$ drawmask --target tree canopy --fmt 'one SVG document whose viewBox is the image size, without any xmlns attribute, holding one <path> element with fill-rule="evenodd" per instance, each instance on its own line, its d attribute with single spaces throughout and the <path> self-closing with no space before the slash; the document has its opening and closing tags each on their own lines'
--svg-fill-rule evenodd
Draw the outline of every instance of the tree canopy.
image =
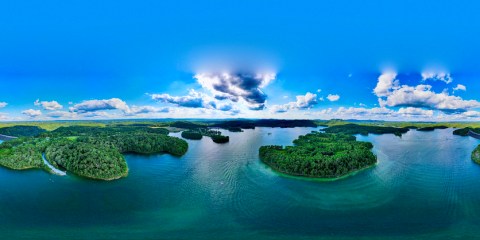
<svg viewBox="0 0 480 240">
<path fill-rule="evenodd" d="M 71 127 L 62 127 L 50 132 L 41 133 L 41 137 L 26 137 L 0 143 L 0 165 L 13 169 L 41 168 L 50 171 L 43 161 L 41 153 L 45 153 L 47 161 L 54 166 L 63 168 L 70 172 L 83 177 L 106 180 L 116 179 L 127 175 L 128 167 L 122 153 L 130 153 L 147 154 L 166 153 L 177 156 L 184 155 L 188 148 L 187 142 L 179 138 L 168 136 L 163 128 L 153 128 L 142 126 L 89 127 L 75 126 Z"/>
<path fill-rule="evenodd" d="M 359 134 L 364 135 L 368 135 L 369 133 L 376 134 L 386 134 L 390 133 L 399 136 L 409 131 L 409 129 L 407 128 L 388 127 L 378 126 L 363 125 L 353 124 L 345 124 L 341 125 L 337 125 L 333 126 L 323 129 L 326 133 L 339 133 L 351 135 Z"/>
<path fill-rule="evenodd" d="M 337 178 L 373 165 L 376 163 L 376 157 L 371 151 L 373 145 L 368 142 L 358 142 L 354 136 L 342 134 L 334 134 L 314 132 L 300 137 L 293 142 L 295 146 L 262 146 L 259 150 L 260 160 L 277 171 L 290 175 L 310 177 L 327 178 Z"/>
<path fill-rule="evenodd" d="M 20 126 L 16 126 L 0 128 L 0 134 L 9 136 L 18 137 L 32 137 L 40 135 L 42 133 L 46 132 L 46 130 L 36 126 L 28 126 L 18 125 Z"/>
</svg>

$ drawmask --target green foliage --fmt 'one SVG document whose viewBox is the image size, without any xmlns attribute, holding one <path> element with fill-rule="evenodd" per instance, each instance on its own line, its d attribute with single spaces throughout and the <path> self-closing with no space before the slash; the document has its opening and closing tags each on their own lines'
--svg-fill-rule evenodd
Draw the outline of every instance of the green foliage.
<svg viewBox="0 0 480 240">
<path fill-rule="evenodd" d="M 170 124 L 170 127 L 180 128 L 187 129 L 193 129 L 202 128 L 206 127 L 206 124 L 202 123 L 191 122 L 185 121 L 177 121 Z"/>
<path fill-rule="evenodd" d="M 42 153 L 46 147 L 49 143 L 49 141 L 45 139 L 29 138 L 19 138 L 7 142 L 3 142 L 0 146 L 0 165 L 4 166 L 8 168 L 20 170 L 23 169 L 38 168 L 42 168 L 47 169 L 42 159 Z"/>
<path fill-rule="evenodd" d="M 185 154 L 188 148 L 188 144 L 184 140 L 174 137 L 158 134 L 136 132 L 134 133 L 122 133 L 106 136 L 100 136 L 96 137 L 92 136 L 84 137 L 79 137 L 77 141 L 104 147 L 117 149 L 120 153 L 135 153 L 144 154 L 167 153 L 177 156 L 180 156 Z"/>
<path fill-rule="evenodd" d="M 229 136 L 217 135 L 212 135 L 211 138 L 215 143 L 225 143 L 229 142 Z"/>
<path fill-rule="evenodd" d="M 466 127 L 468 128 L 463 128 L 454 130 L 453 133 L 455 135 L 464 136 L 468 136 L 468 134 L 471 129 L 472 128 Z"/>
<path fill-rule="evenodd" d="M 341 134 L 332 134 L 316 132 L 311 133 L 300 137 L 294 141 L 294 146 L 289 146 L 285 147 L 279 146 L 262 146 L 259 150 L 260 159 L 266 164 L 278 171 L 289 175 L 300 176 L 326 178 L 335 178 L 343 176 L 355 171 L 371 166 L 376 163 L 376 157 L 371 151 L 373 145 L 368 142 L 358 142 L 354 136 Z"/>
<path fill-rule="evenodd" d="M 441 126 L 433 126 L 418 128 L 417 131 L 434 131 L 436 129 L 444 129 L 448 128 L 447 126 L 443 126 L 439 125 Z"/>
<path fill-rule="evenodd" d="M 77 175 L 95 179 L 110 180 L 119 178 L 127 175 L 128 171 L 127 164 L 123 156 L 115 149 L 82 142 L 76 142 L 65 140 L 55 140 L 46 148 L 45 153 L 48 160 L 65 169 Z"/>
<path fill-rule="evenodd" d="M 400 136 L 405 133 L 409 131 L 409 129 L 407 128 L 386 127 L 378 126 L 372 126 L 353 124 L 346 124 L 342 125 L 337 125 L 326 128 L 323 130 L 327 133 L 340 133 L 350 135 L 360 134 L 363 135 L 368 135 L 369 133 L 376 134 L 383 134 L 392 133 L 397 136 Z"/>
<path fill-rule="evenodd" d="M 469 136 L 469 132 L 473 132 L 474 134 L 477 133 L 475 134 L 480 134 L 480 128 L 473 128 L 467 127 L 465 128 L 457 129 L 453 131 L 454 136 L 455 135 L 464 136 Z"/>
<path fill-rule="evenodd" d="M 204 136 L 210 137 L 215 143 L 225 143 L 229 141 L 229 137 L 221 135 L 221 132 L 219 131 L 206 128 L 197 128 L 195 129 L 191 129 L 187 131 L 182 132 L 181 136 L 186 139 L 199 140 Z"/>
<path fill-rule="evenodd" d="M 113 134 L 122 133 L 130 133 L 143 132 L 161 134 L 168 135 L 169 131 L 164 128 L 153 128 L 144 126 L 126 125 L 121 125 L 119 126 L 98 127 L 78 126 L 74 126 L 60 127 L 50 132 L 47 132 L 41 135 L 43 137 L 53 137 L 76 136 L 108 136 Z"/>
<path fill-rule="evenodd" d="M 36 126 L 11 126 L 13 127 L 8 127 L 0 128 L 0 134 L 9 136 L 18 137 L 32 137 L 37 136 L 46 131 L 45 129 L 40 128 Z"/>
<path fill-rule="evenodd" d="M 230 127 L 232 128 L 228 128 L 228 131 L 233 132 L 243 132 L 242 128 L 238 127 Z"/>
<path fill-rule="evenodd" d="M 186 139 L 194 140 L 198 140 L 202 139 L 203 135 L 200 133 L 196 131 L 192 131 L 191 130 L 187 131 L 183 131 L 181 134 L 182 137 Z"/>
<path fill-rule="evenodd" d="M 126 162 L 121 153 L 136 153 L 143 154 L 168 153 L 179 157 L 187 152 L 188 145 L 185 141 L 178 138 L 167 136 L 164 128 L 152 128 L 141 126 L 91 127 L 74 126 L 72 127 L 62 127 L 52 132 L 43 134 L 44 138 L 19 138 L 0 144 L 0 165 L 14 169 L 41 168 L 48 170 L 47 166 L 43 163 L 42 153 L 46 152 L 47 160 L 54 166 L 64 168 L 77 175 L 90 178 L 107 180 L 116 179 L 127 175 L 128 170 Z"/>
<path fill-rule="evenodd" d="M 474 150 L 471 155 L 471 158 L 475 163 L 480 164 L 480 145 L 478 145 Z"/>
</svg>

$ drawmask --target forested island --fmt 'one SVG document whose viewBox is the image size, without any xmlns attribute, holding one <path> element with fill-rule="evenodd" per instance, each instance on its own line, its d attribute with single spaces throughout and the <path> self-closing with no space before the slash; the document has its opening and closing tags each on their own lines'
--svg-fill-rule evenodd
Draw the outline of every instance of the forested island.
<svg viewBox="0 0 480 240">
<path fill-rule="evenodd" d="M 356 136 L 341 134 L 335 134 L 316 132 L 301 136 L 293 142 L 295 146 L 262 146 L 259 150 L 259 154 L 261 161 L 275 170 L 289 175 L 306 177 L 321 178 L 338 178 L 360 170 L 372 166 L 376 163 L 376 156 L 370 151 L 373 147 L 372 143 L 356 141 Z"/>
<path fill-rule="evenodd" d="M 439 126 L 433 126 L 425 127 L 417 128 L 417 131 L 434 131 L 436 129 L 446 129 L 449 127 L 445 126 L 441 126 L 441 125 Z"/>
<path fill-rule="evenodd" d="M 222 135 L 220 131 L 210 129 L 206 128 L 195 128 L 197 129 L 192 129 L 184 131 L 181 134 L 182 137 L 186 139 L 195 140 L 199 140 L 203 138 L 203 136 L 206 136 L 211 138 L 213 142 L 218 143 L 225 143 L 229 142 L 229 136 L 226 136 Z"/>
<path fill-rule="evenodd" d="M 195 131 L 189 130 L 185 131 L 184 130 L 181 134 L 182 137 L 186 139 L 195 140 L 201 140 L 203 137 L 204 136 L 200 133 Z"/>
<path fill-rule="evenodd" d="M 376 134 L 393 134 L 397 136 L 400 136 L 405 133 L 409 131 L 409 128 L 388 127 L 378 126 L 361 125 L 355 124 L 344 124 L 342 125 L 336 125 L 323 129 L 326 133 L 339 133 L 351 135 L 359 134 L 364 135 L 368 135 L 369 133 Z"/>
<path fill-rule="evenodd" d="M 168 131 L 164 129 L 152 128 L 144 126 L 122 126 L 100 127 L 70 126 L 68 127 L 61 127 L 49 132 L 43 131 L 34 137 L 22 137 L 0 144 L 0 165 L 16 170 L 35 168 L 51 171 L 43 161 L 41 154 L 45 153 L 46 159 L 51 165 L 79 176 L 102 180 L 111 180 L 126 176 L 128 172 L 128 166 L 122 153 L 152 154 L 161 153 L 166 153 L 176 156 L 180 156 L 186 153 L 188 145 L 184 140 L 174 137 L 168 136 Z M 18 129 L 10 130 L 19 132 L 24 127 Z"/>
<path fill-rule="evenodd" d="M 480 164 L 480 145 L 478 145 L 474 150 L 471 155 L 471 158 L 475 163 Z"/>
</svg>

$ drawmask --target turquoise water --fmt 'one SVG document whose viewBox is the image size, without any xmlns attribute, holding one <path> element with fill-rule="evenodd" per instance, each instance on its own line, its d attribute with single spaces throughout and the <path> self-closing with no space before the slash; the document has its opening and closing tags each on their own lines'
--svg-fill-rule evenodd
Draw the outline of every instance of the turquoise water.
<svg viewBox="0 0 480 240">
<path fill-rule="evenodd" d="M 71 175 L 58 176 L 37 170 L 19 172 L 0 168 L 0 239 L 218 239 L 416 239 L 420 238 L 441 239 L 476 237 L 480 235 L 480 167 L 470 161 L 470 154 L 480 141 L 469 137 L 454 136 L 451 129 L 424 132 L 410 131 L 401 138 L 390 135 L 357 136 L 360 140 L 371 141 L 379 160 L 377 166 L 346 179 L 333 182 L 304 181 L 279 176 L 258 161 L 258 147 L 267 144 L 290 144 L 296 137 L 311 132 L 312 128 L 278 129 L 259 128 L 241 133 L 224 133 L 232 136 L 228 144 L 215 144 L 208 137 L 198 141 L 189 141 L 189 151 L 185 156 L 178 158 L 167 155 L 146 156 L 128 155 L 129 177 L 117 181 L 104 182 L 81 179 Z"/>
</svg>

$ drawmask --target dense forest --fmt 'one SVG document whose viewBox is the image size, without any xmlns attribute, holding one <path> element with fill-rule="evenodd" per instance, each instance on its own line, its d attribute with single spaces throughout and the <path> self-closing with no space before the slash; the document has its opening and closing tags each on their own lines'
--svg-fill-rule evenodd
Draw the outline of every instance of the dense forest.
<svg viewBox="0 0 480 240">
<path fill-rule="evenodd" d="M 468 136 L 470 131 L 474 133 L 480 134 L 480 128 L 473 128 L 467 127 L 465 128 L 455 129 L 453 132 L 454 135 L 464 136 Z"/>
<path fill-rule="evenodd" d="M 142 133 L 145 132 L 150 133 L 154 133 L 168 135 L 169 131 L 164 128 L 153 128 L 146 126 L 135 126 L 129 125 L 123 126 L 118 126 L 97 127 L 83 126 L 74 126 L 60 127 L 54 130 L 49 132 L 45 132 L 39 136 L 44 137 L 53 137 L 76 136 L 107 136 L 118 133 L 133 133 L 138 132 Z"/>
<path fill-rule="evenodd" d="M 300 137 L 293 142 L 295 146 L 262 146 L 259 150 L 260 159 L 266 164 L 276 170 L 283 173 L 296 176 L 314 177 L 323 178 L 337 178 L 373 165 L 376 163 L 376 157 L 371 151 L 373 145 L 368 142 L 358 142 L 354 136 L 342 134 L 334 134 L 315 132 Z"/>
<path fill-rule="evenodd" d="M 189 130 L 187 131 L 183 131 L 181 134 L 182 137 L 186 139 L 195 140 L 199 140 L 203 138 L 203 135 L 200 133 L 196 131 L 193 131 Z"/>
<path fill-rule="evenodd" d="M 36 126 L 23 126 L 19 125 L 21 126 L 16 126 L 0 128 L 0 134 L 9 136 L 18 137 L 34 137 L 39 135 L 42 133 L 46 132 L 46 130 L 38 127 Z"/>
<path fill-rule="evenodd" d="M 207 128 L 198 128 L 194 129 L 190 129 L 182 132 L 181 136 L 186 139 L 194 140 L 198 140 L 202 139 L 203 135 L 211 138 L 213 142 L 218 143 L 224 143 L 229 142 L 229 137 L 227 136 L 223 136 L 221 132 L 216 130 L 214 130 Z"/>
<path fill-rule="evenodd" d="M 5 166 L 5 167 L 18 170 L 34 168 L 38 168 L 47 169 L 42 160 L 42 151 L 45 147 L 47 143 L 45 139 L 27 138 L 19 138 L 7 142 L 3 142 L 0 146 L 0 165 Z"/>
<path fill-rule="evenodd" d="M 79 137 L 77 141 L 91 144 L 108 148 L 113 148 L 117 150 L 121 153 L 155 154 L 156 153 L 168 153 L 177 156 L 182 156 L 187 152 L 188 146 L 187 142 L 181 139 L 160 134 L 144 133 L 135 132 L 133 133 L 121 133 L 103 137 L 104 136 L 97 137 L 93 136 Z"/>
<path fill-rule="evenodd" d="M 211 137 L 214 142 L 217 143 L 225 143 L 229 142 L 229 136 L 217 135 L 212 135 Z"/>
<path fill-rule="evenodd" d="M 350 135 L 360 134 L 363 135 L 368 135 L 369 133 L 376 134 L 393 134 L 397 136 L 400 136 L 405 133 L 409 131 L 409 129 L 407 128 L 388 127 L 378 126 L 373 126 L 353 124 L 345 124 L 343 125 L 337 125 L 333 126 L 323 129 L 326 133 L 340 133 Z"/>
<path fill-rule="evenodd" d="M 474 150 L 471 155 L 471 158 L 475 163 L 480 164 L 480 145 L 478 145 Z"/>
<path fill-rule="evenodd" d="M 65 140 L 63 141 L 55 141 L 47 147 L 45 151 L 46 157 L 49 161 L 55 163 L 56 166 L 60 166 L 68 171 L 80 176 L 94 179 L 111 180 L 126 176 L 128 173 L 128 169 L 127 164 L 123 156 L 115 149 L 97 145 L 87 143 Z"/>
<path fill-rule="evenodd" d="M 153 128 L 142 126 L 132 126 L 97 127 L 77 126 L 61 127 L 51 132 L 44 132 L 38 137 L 24 137 L 5 142 L 0 145 L 0 165 L 13 169 L 41 168 L 50 171 L 42 158 L 42 153 L 46 154 L 47 161 L 54 166 L 63 168 L 70 172 L 80 176 L 97 179 L 109 180 L 126 176 L 128 169 L 127 164 L 121 153 L 130 153 L 147 154 L 166 153 L 177 156 L 185 154 L 188 148 L 188 143 L 179 138 L 167 136 L 168 132 L 165 128 Z"/>
<path fill-rule="evenodd" d="M 428 127 L 422 127 L 417 129 L 417 131 L 434 131 L 436 129 L 446 129 L 449 127 L 445 126 L 430 126 Z"/>
</svg>

